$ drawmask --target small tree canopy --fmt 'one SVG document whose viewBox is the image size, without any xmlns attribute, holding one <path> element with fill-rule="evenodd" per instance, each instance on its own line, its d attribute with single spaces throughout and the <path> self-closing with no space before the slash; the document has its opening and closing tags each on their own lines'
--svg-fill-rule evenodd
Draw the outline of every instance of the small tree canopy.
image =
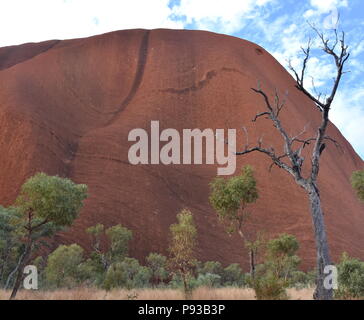
<svg viewBox="0 0 364 320">
<path fill-rule="evenodd" d="M 44 221 L 51 222 L 55 225 L 60 226 L 70 226 L 74 221 L 83 205 L 83 201 L 87 196 L 87 186 L 83 184 L 76 184 L 69 179 L 56 176 L 49 176 L 44 173 L 39 173 L 28 179 L 22 187 L 19 195 L 16 201 L 16 207 L 23 213 L 31 212 L 35 217 Z"/>
<path fill-rule="evenodd" d="M 292 256 L 296 253 L 299 248 L 299 244 L 295 236 L 287 234 L 281 234 L 276 238 L 269 241 L 267 245 L 268 252 L 270 256 L 278 257 L 284 255 L 288 256 Z"/>
<path fill-rule="evenodd" d="M 353 187 L 356 192 L 359 199 L 363 201 L 364 201 L 364 170 L 360 170 L 362 171 L 357 171 L 352 174 L 351 181 Z"/>
<path fill-rule="evenodd" d="M 364 262 L 354 258 L 350 257 L 345 251 L 342 255 L 340 263 L 337 265 L 338 269 L 338 279 L 339 287 L 335 294 L 338 298 L 345 299 L 364 299 Z"/>
<path fill-rule="evenodd" d="M 188 279 L 192 273 L 196 265 L 195 254 L 195 249 L 197 232 L 192 213 L 188 210 L 184 208 L 177 216 L 178 222 L 170 226 L 171 235 L 172 237 L 169 249 L 171 257 L 169 263 L 170 269 L 178 275 L 179 275 L 183 278 L 185 297 L 188 298 L 191 291 L 188 283 Z"/>
<path fill-rule="evenodd" d="M 236 263 L 233 263 L 226 267 L 223 271 L 223 275 L 222 279 L 225 286 L 240 286 L 244 283 L 244 278 L 243 271 L 240 265 Z"/>
<path fill-rule="evenodd" d="M 223 268 L 220 262 L 214 261 L 207 261 L 199 268 L 198 273 L 201 274 L 213 274 L 222 275 L 223 271 Z"/>
<path fill-rule="evenodd" d="M 74 287 L 77 283 L 80 276 L 79 271 L 79 267 L 83 260 L 84 251 L 78 244 L 73 244 L 68 246 L 64 245 L 61 245 L 54 251 L 49 255 L 46 268 L 45 269 L 46 280 L 48 285 L 58 287 L 56 288 L 65 287 Z"/>
<path fill-rule="evenodd" d="M 5 208 L 0 205 L 0 254 L 1 252 L 2 245 L 5 245 L 5 243 L 13 243 L 17 241 L 18 240 L 19 232 L 17 229 L 16 221 L 19 219 L 19 212 L 13 208 Z"/>
<path fill-rule="evenodd" d="M 101 239 L 104 234 L 105 230 L 105 228 L 103 224 L 97 224 L 95 225 L 90 227 L 85 230 L 86 232 L 86 233 L 90 234 L 90 235 L 92 239 L 92 246 L 95 251 L 95 253 L 99 254 L 101 253 L 100 250 Z"/>
<path fill-rule="evenodd" d="M 215 178 L 210 185 L 211 189 L 210 202 L 216 211 L 220 219 L 233 223 L 238 222 L 242 222 L 244 214 L 247 214 L 242 210 L 249 204 L 255 202 L 258 198 L 258 191 L 256 187 L 256 179 L 255 181 L 253 170 L 251 166 L 245 166 L 242 170 L 241 174 L 228 179 L 219 178 Z"/>
<path fill-rule="evenodd" d="M 172 257 L 171 261 L 175 268 L 183 272 L 186 270 L 190 269 L 191 264 L 194 259 L 194 251 L 196 243 L 197 230 L 195 226 L 192 214 L 189 210 L 183 209 L 177 216 L 178 223 L 171 225 L 170 229 L 172 236 L 172 240 L 171 245 L 169 249 Z"/>
<path fill-rule="evenodd" d="M 229 233 L 238 232 L 249 249 L 250 269 L 252 277 L 254 277 L 256 256 L 258 253 L 259 240 L 254 241 L 243 232 L 243 228 L 250 213 L 246 211 L 246 206 L 258 200 L 258 192 L 253 170 L 251 166 L 248 165 L 244 167 L 243 166 L 241 174 L 228 179 L 219 178 L 215 178 L 210 185 L 211 189 L 211 193 L 209 199 L 211 204 L 216 211 L 219 218 L 223 224 L 227 225 L 226 231 Z"/>
<path fill-rule="evenodd" d="M 91 245 L 93 250 L 91 252 L 88 260 L 84 262 L 83 266 L 87 273 L 90 274 L 89 279 L 94 279 L 94 283 L 99 284 L 103 284 L 106 273 L 109 270 L 110 266 L 116 263 L 121 262 L 128 256 L 129 246 L 129 242 L 132 238 L 132 231 L 119 224 L 106 229 L 103 224 L 97 224 L 84 230 L 91 236 Z M 105 237 L 107 241 L 102 246 L 102 241 Z M 114 271 L 110 269 L 110 275 Z"/>
<path fill-rule="evenodd" d="M 86 229 L 86 233 L 87 233 L 95 237 L 98 237 L 102 235 L 104 231 L 104 225 L 102 224 L 97 224 L 95 225 L 90 227 Z"/>
<path fill-rule="evenodd" d="M 23 230 L 19 231 L 15 222 L 19 219 L 19 212 L 11 208 L 5 208 L 0 205 L 0 287 L 5 287 L 8 281 L 7 282 L 8 277 L 14 269 L 15 269 L 24 246 L 19 237 L 23 234 Z"/>
<path fill-rule="evenodd" d="M 65 227 L 70 226 L 76 218 L 83 205 L 83 201 L 87 196 L 87 186 L 83 184 L 76 184 L 69 179 L 56 176 L 49 176 L 44 173 L 37 173 L 36 175 L 28 179 L 22 186 L 14 206 L 18 212 L 14 216 L 14 224 L 19 231 L 19 235 L 24 239 L 25 247 L 17 266 L 17 275 L 12 293 L 10 299 L 14 299 L 20 286 L 23 274 L 23 268 L 29 261 L 33 249 L 40 243 L 44 243 L 43 238 L 52 236 L 58 231 Z"/>
<path fill-rule="evenodd" d="M 120 261 L 124 259 L 128 254 L 129 242 L 132 238 L 132 231 L 126 228 L 119 224 L 112 227 L 106 230 L 106 234 L 110 241 L 110 248 L 109 252 L 111 262 Z"/>
<path fill-rule="evenodd" d="M 151 272 L 147 267 L 141 266 L 137 260 L 133 258 L 126 258 L 121 262 L 117 262 L 112 264 L 109 268 L 106 274 L 105 280 L 103 286 L 106 290 L 110 290 L 114 288 L 123 287 L 128 289 L 144 287 L 148 285 L 151 276 Z"/>
<path fill-rule="evenodd" d="M 288 299 L 286 289 L 292 281 L 301 259 L 295 254 L 299 248 L 299 244 L 295 236 L 287 234 L 282 234 L 266 243 L 266 253 L 265 262 L 257 266 L 257 277 L 249 280 L 254 290 L 258 300 L 264 299 Z"/>
<path fill-rule="evenodd" d="M 167 257 L 157 253 L 150 253 L 147 257 L 146 259 L 147 265 L 151 271 L 152 275 L 152 280 L 154 284 L 157 284 L 161 282 L 166 280 L 168 278 L 167 263 Z"/>
</svg>

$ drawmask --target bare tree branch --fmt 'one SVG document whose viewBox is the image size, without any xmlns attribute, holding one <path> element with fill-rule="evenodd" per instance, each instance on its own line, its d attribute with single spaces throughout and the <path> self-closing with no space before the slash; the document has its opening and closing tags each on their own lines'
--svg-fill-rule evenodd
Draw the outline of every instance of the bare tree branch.
<svg viewBox="0 0 364 320">
<path fill-rule="evenodd" d="M 325 141 L 333 142 L 337 148 L 341 148 L 337 141 L 326 135 L 327 128 L 329 121 L 329 112 L 343 74 L 345 73 L 344 66 L 350 55 L 348 51 L 348 47 L 345 42 L 345 35 L 342 31 L 340 37 L 336 29 L 334 29 L 334 41 L 330 45 L 330 40 L 327 38 L 312 25 L 310 25 L 317 34 L 322 44 L 322 50 L 333 58 L 336 68 L 336 74 L 330 94 L 322 99 L 321 94 L 317 94 L 313 78 L 312 82 L 317 98 L 304 87 L 304 82 L 306 74 L 308 62 L 310 58 L 312 42 L 310 38 L 306 48 L 301 48 L 304 55 L 301 73 L 297 72 L 289 61 L 289 67 L 293 73 L 296 81 L 296 88 L 314 102 L 321 112 L 321 122 L 316 131 L 316 136 L 307 138 L 302 137 L 306 132 L 306 125 L 300 133 L 292 137 L 288 135 L 279 118 L 279 115 L 286 102 L 280 102 L 279 95 L 276 89 L 274 96 L 274 104 L 272 104 L 267 94 L 261 87 L 260 83 L 258 83 L 258 89 L 252 88 L 252 90 L 263 98 L 265 104 L 266 110 L 257 114 L 252 121 L 255 122 L 260 118 L 264 116 L 272 121 L 274 126 L 283 138 L 284 153 L 278 156 L 273 147 L 268 148 L 262 146 L 262 139 L 260 139 L 255 147 L 249 147 L 247 130 L 244 128 L 247 143 L 242 151 L 235 153 L 238 155 L 243 155 L 255 152 L 259 152 L 269 157 L 272 161 L 269 170 L 275 165 L 285 170 L 293 176 L 297 184 L 304 188 L 307 192 L 310 201 L 311 213 L 313 221 L 317 251 L 317 262 L 318 276 L 317 286 L 315 292 L 316 298 L 323 299 L 332 299 L 332 290 L 326 290 L 324 286 L 324 267 L 331 264 L 331 262 L 327 240 L 319 191 L 317 185 L 317 179 L 319 171 L 319 164 L 321 155 L 326 147 Z M 305 158 L 301 155 L 304 148 L 314 142 L 311 157 L 311 166 L 309 174 L 306 178 L 302 176 L 301 171 Z M 300 144 L 297 150 L 296 144 Z"/>
<path fill-rule="evenodd" d="M 271 114 L 268 112 L 262 112 L 258 114 L 257 114 L 253 120 L 251 121 L 256 122 L 257 119 L 262 116 L 267 115 L 269 116 Z"/>
</svg>

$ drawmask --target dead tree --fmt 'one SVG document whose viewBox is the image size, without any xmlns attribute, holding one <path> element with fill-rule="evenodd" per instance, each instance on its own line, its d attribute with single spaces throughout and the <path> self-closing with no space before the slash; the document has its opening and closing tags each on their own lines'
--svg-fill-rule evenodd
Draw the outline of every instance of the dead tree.
<svg viewBox="0 0 364 320">
<path fill-rule="evenodd" d="M 325 289 L 324 284 L 325 275 L 324 270 L 325 266 L 331 265 L 331 262 L 319 190 L 317 182 L 320 166 L 320 157 L 325 148 L 327 142 L 331 142 L 338 146 L 337 142 L 326 134 L 329 118 L 329 112 L 343 74 L 344 74 L 344 65 L 349 57 L 348 47 L 345 42 L 345 34 L 343 31 L 339 37 L 337 30 L 334 30 L 335 37 L 332 43 L 323 34 L 313 27 L 322 42 L 322 48 L 324 52 L 333 58 L 336 68 L 336 74 L 331 92 L 327 98 L 323 98 L 319 95 L 315 96 L 308 91 L 304 85 L 305 74 L 310 56 L 311 46 L 311 41 L 308 42 L 307 48 L 302 48 L 304 58 L 301 72 L 299 73 L 290 65 L 290 67 L 295 77 L 296 84 L 296 88 L 312 100 L 321 113 L 321 123 L 315 130 L 315 136 L 308 138 L 301 138 L 306 132 L 306 128 L 299 134 L 293 137 L 289 135 L 280 120 L 279 115 L 286 102 L 281 102 L 277 91 L 276 90 L 273 103 L 266 93 L 261 89 L 260 85 L 252 90 L 263 98 L 266 109 L 264 112 L 258 113 L 252 121 L 256 122 L 259 118 L 264 117 L 272 121 L 274 126 L 278 131 L 282 137 L 284 149 L 283 154 L 278 154 L 273 147 L 264 148 L 261 140 L 253 147 L 249 147 L 248 139 L 244 150 L 235 154 L 240 155 L 244 155 L 253 152 L 259 152 L 264 154 L 272 160 L 272 166 L 275 165 L 292 175 L 296 183 L 306 191 L 309 201 L 314 231 L 317 255 L 317 274 L 316 287 L 314 295 L 314 299 L 327 300 L 332 299 L 333 295 L 332 289 Z M 305 159 L 301 151 L 308 145 L 313 146 L 309 167 L 309 173 L 303 174 L 302 169 Z"/>
</svg>

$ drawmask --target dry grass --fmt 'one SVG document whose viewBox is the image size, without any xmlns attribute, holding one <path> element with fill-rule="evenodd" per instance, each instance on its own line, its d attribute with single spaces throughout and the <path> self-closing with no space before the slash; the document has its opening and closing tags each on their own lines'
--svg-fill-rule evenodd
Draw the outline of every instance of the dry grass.
<svg viewBox="0 0 364 320">
<path fill-rule="evenodd" d="M 137 289 L 129 291 L 125 290 L 113 290 L 108 292 L 104 290 L 89 288 L 77 288 L 79 289 L 48 291 L 32 291 L 22 290 L 18 293 L 17 298 L 19 300 L 126 300 L 130 299 L 145 300 L 183 300 L 183 294 L 181 290 L 165 289 Z M 198 288 L 193 293 L 192 300 L 255 300 L 255 295 L 253 289 L 227 288 L 211 289 L 209 288 Z M 288 293 L 291 299 L 296 300 L 311 300 L 312 298 L 313 289 L 302 289 L 298 290 L 289 288 Z M 0 300 L 7 300 L 10 295 L 9 291 L 0 290 Z"/>
</svg>

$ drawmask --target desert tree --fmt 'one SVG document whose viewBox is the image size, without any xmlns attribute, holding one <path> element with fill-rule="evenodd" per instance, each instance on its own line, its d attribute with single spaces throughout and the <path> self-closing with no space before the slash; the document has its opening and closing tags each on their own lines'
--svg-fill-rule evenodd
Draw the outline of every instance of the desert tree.
<svg viewBox="0 0 364 320">
<path fill-rule="evenodd" d="M 276 277 L 281 278 L 286 281 L 297 268 L 300 262 L 299 258 L 296 254 L 299 248 L 299 244 L 295 236 L 288 234 L 280 234 L 275 238 L 269 241 L 266 246 L 266 259 L 265 263 L 269 265 L 269 267 L 274 273 Z"/>
<path fill-rule="evenodd" d="M 102 250 L 101 246 L 102 238 L 105 233 L 105 229 L 104 225 L 100 223 L 89 227 L 85 230 L 87 234 L 89 234 L 91 238 L 91 244 L 92 250 L 90 255 L 89 264 L 91 266 L 100 273 L 104 272 L 108 267 L 110 263 L 107 259 L 105 252 Z"/>
<path fill-rule="evenodd" d="M 21 254 L 23 250 L 24 246 L 19 240 L 19 233 L 16 227 L 13 222 L 15 217 L 18 215 L 18 212 L 12 208 L 5 208 L 0 205 L 0 286 L 6 289 L 10 281 L 17 270 L 18 261 Z"/>
<path fill-rule="evenodd" d="M 362 171 L 355 171 L 352 175 L 351 180 L 352 186 L 356 192 L 358 197 L 361 201 L 364 201 L 364 170 L 360 170 Z"/>
<path fill-rule="evenodd" d="M 6 273 L 7 266 L 10 260 L 12 248 L 17 244 L 17 239 L 15 227 L 11 223 L 12 218 L 12 214 L 9 209 L 4 207 L 0 205 L 0 285 Z"/>
<path fill-rule="evenodd" d="M 121 261 L 128 256 L 129 248 L 129 243 L 132 238 L 132 231 L 123 226 L 119 224 L 111 227 L 107 229 L 105 233 L 108 238 L 110 243 L 110 247 L 108 253 L 110 263 Z"/>
<path fill-rule="evenodd" d="M 86 280 L 98 286 L 106 286 L 107 288 L 111 288 L 116 275 L 121 270 L 121 266 L 125 266 L 125 264 L 119 264 L 122 262 L 128 257 L 129 249 L 129 243 L 132 238 L 132 231 L 128 229 L 120 224 L 107 228 L 101 223 L 89 227 L 85 230 L 90 236 L 92 249 L 87 260 L 83 262 L 82 266 L 84 274 Z"/>
<path fill-rule="evenodd" d="M 306 127 L 297 135 L 291 136 L 281 121 L 280 116 L 286 102 L 281 97 L 276 89 L 272 96 L 258 84 L 257 88 L 251 89 L 262 98 L 265 106 L 265 110 L 256 114 L 252 122 L 257 121 L 263 117 L 271 121 L 282 138 L 283 150 L 278 152 L 273 146 L 264 146 L 261 138 L 254 147 L 249 145 L 248 134 L 246 145 L 237 155 L 244 155 L 258 151 L 272 160 L 272 165 L 284 170 L 292 176 L 297 184 L 305 190 L 309 200 L 314 231 L 317 255 L 317 276 L 316 287 L 314 295 L 315 299 L 332 299 L 333 294 L 332 289 L 325 289 L 324 284 L 325 275 L 324 270 L 326 266 L 331 265 L 331 261 L 319 189 L 317 182 L 320 168 L 320 159 L 327 143 L 333 143 L 339 148 L 338 143 L 326 133 L 329 122 L 329 114 L 342 77 L 345 72 L 344 66 L 350 56 L 346 42 L 344 32 L 340 33 L 335 29 L 332 37 L 327 37 L 315 27 L 311 26 L 317 35 L 322 46 L 324 53 L 331 57 L 336 70 L 333 85 L 329 94 L 324 96 L 309 91 L 306 86 L 306 79 L 307 67 L 312 51 L 312 40 L 308 41 L 307 47 L 302 48 L 304 57 L 300 73 L 290 63 L 290 67 L 295 79 L 295 87 L 312 101 L 317 108 L 321 118 L 320 124 L 314 128 L 315 134 L 307 137 Z M 306 147 L 311 149 L 311 153 L 308 173 L 304 174 L 303 169 L 305 158 L 302 151 Z"/>
<path fill-rule="evenodd" d="M 171 270 L 182 278 L 185 298 L 189 300 L 191 293 L 191 289 L 189 283 L 190 278 L 196 265 L 195 255 L 195 251 L 197 232 L 192 213 L 186 209 L 177 214 L 177 223 L 170 225 L 171 241 L 169 249 L 170 255 L 169 266 Z"/>
<path fill-rule="evenodd" d="M 161 283 L 162 283 L 168 279 L 169 274 L 167 270 L 167 257 L 157 253 L 151 253 L 147 256 L 146 261 L 147 265 L 151 272 L 151 281 L 154 286 L 156 286 Z"/>
<path fill-rule="evenodd" d="M 297 270 L 300 260 L 296 253 L 299 248 L 298 240 L 292 235 L 286 234 L 282 234 L 264 244 L 265 252 L 264 263 L 257 266 L 257 276 L 249 281 L 256 294 L 257 300 L 276 300 L 287 299 L 288 297 L 286 290 L 290 284 L 290 280 Z"/>
<path fill-rule="evenodd" d="M 335 293 L 335 297 L 340 299 L 351 300 L 362 300 L 364 297 L 364 262 L 359 260 L 355 258 L 350 257 L 345 251 L 342 255 L 340 263 L 338 265 L 338 281 L 340 285 L 338 289 Z"/>
<path fill-rule="evenodd" d="M 14 206 L 17 212 L 14 216 L 13 226 L 15 225 L 20 234 L 21 240 L 24 244 L 24 249 L 20 257 L 16 267 L 16 277 L 10 299 L 14 299 L 21 284 L 24 266 L 28 264 L 31 259 L 32 252 L 45 238 L 53 236 L 57 232 L 71 225 L 76 218 L 83 205 L 83 201 L 87 196 L 87 186 L 83 184 L 76 184 L 69 179 L 56 176 L 49 176 L 44 173 L 39 173 L 28 179 L 22 186 Z"/>
<path fill-rule="evenodd" d="M 106 273 L 105 278 L 103 285 L 103 289 L 110 290 L 116 288 L 125 288 L 128 290 L 135 288 L 141 288 L 149 286 L 151 276 L 151 272 L 149 268 L 140 265 L 138 260 L 129 257 L 125 257 L 122 261 L 118 261 L 111 264 Z"/>
<path fill-rule="evenodd" d="M 92 248 L 91 257 L 92 263 L 100 270 L 106 271 L 112 263 L 121 261 L 128 256 L 129 248 L 129 243 L 132 238 L 132 231 L 121 225 L 122 224 L 115 225 L 107 229 L 106 230 L 104 224 L 97 224 L 86 229 L 86 233 L 88 233 L 91 237 L 91 244 Z M 102 247 L 101 243 L 104 237 L 106 244 Z"/>
<path fill-rule="evenodd" d="M 220 262 L 214 261 L 206 261 L 204 264 L 200 263 L 199 267 L 198 268 L 198 273 L 201 274 L 213 274 L 222 275 L 223 269 L 223 268 Z"/>
<path fill-rule="evenodd" d="M 226 179 L 218 177 L 213 180 L 210 185 L 211 189 L 211 193 L 209 199 L 211 204 L 216 211 L 219 218 L 224 224 L 227 224 L 227 232 L 230 233 L 237 232 L 245 243 L 245 244 L 249 251 L 250 267 L 250 274 L 254 278 L 257 250 L 258 252 L 258 238 L 254 241 L 251 236 L 246 235 L 244 228 L 251 213 L 247 209 L 248 205 L 255 202 L 258 198 L 258 191 L 256 187 L 256 182 L 253 170 L 251 166 L 244 166 L 241 173 L 242 174 Z"/>
<path fill-rule="evenodd" d="M 224 286 L 228 286 L 241 287 L 244 283 L 244 273 L 241 267 L 238 263 L 234 263 L 224 268 L 222 276 L 222 282 Z"/>
<path fill-rule="evenodd" d="M 61 245 L 49 255 L 47 260 L 47 264 L 45 268 L 45 276 L 47 285 L 48 285 L 54 288 L 71 288 L 79 284 L 80 280 L 82 279 L 81 270 L 82 263 L 84 259 L 84 251 L 79 245 L 75 244 L 68 245 Z"/>
</svg>

